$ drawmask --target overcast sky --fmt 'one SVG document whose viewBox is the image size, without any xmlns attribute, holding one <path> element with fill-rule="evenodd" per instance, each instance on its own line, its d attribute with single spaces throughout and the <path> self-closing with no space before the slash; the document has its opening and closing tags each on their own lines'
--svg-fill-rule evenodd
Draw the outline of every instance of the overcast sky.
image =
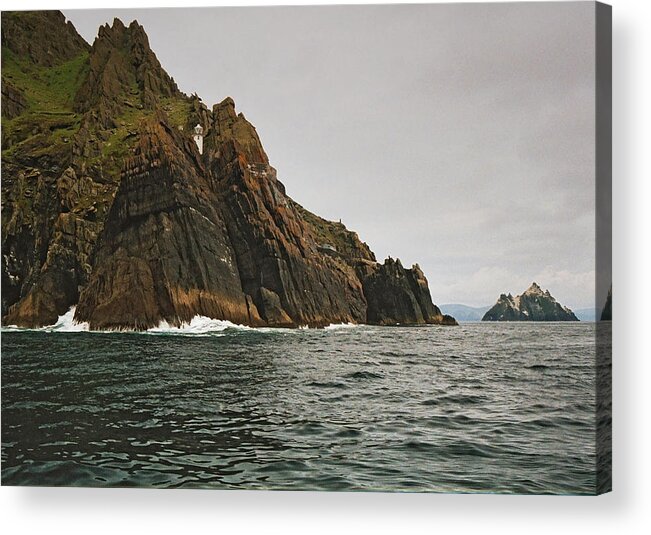
<svg viewBox="0 0 651 535">
<path fill-rule="evenodd" d="M 215 8 L 63 11 L 85 39 L 92 43 L 100 25 L 118 16 L 126 25 L 135 18 L 142 24 L 161 63 L 185 93 L 196 92 L 209 107 L 229 95 L 234 98 L 237 108 L 255 125 L 271 161 L 291 197 L 322 217 L 342 221 L 372 247 L 378 258 L 399 257 L 406 266 L 418 261 L 428 278 L 435 303 L 493 304 L 501 292 L 521 293 L 534 280 L 571 308 L 594 307 L 594 4 L 590 2 L 537 3 L 249 8 Z"/>
</svg>

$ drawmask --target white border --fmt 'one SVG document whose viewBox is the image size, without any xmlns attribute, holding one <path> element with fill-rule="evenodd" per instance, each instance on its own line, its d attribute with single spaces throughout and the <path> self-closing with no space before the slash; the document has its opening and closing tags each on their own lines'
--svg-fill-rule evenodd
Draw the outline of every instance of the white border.
<svg viewBox="0 0 651 535">
<path fill-rule="evenodd" d="M 651 275 L 649 224 L 651 209 L 649 154 L 651 147 L 649 97 L 651 90 L 649 70 L 651 54 L 651 3 L 646 0 L 612 0 L 614 21 L 613 43 L 614 53 L 614 310 L 614 493 L 597 498 L 355 493 L 216 491 L 181 490 L 0 488 L 0 525 L 4 533 L 98 533 L 242 533 L 322 534 L 341 533 L 480 533 L 485 534 L 650 533 L 651 441 L 650 425 L 651 357 L 646 329 L 651 305 L 648 279 Z M 159 0 L 116 0 L 99 2 L 4 0 L 1 9 L 62 9 L 185 6 L 183 2 Z M 274 5 L 267 0 L 223 2 L 191 0 L 188 5 Z M 314 4 L 333 3 L 286 0 L 281 4 Z"/>
</svg>

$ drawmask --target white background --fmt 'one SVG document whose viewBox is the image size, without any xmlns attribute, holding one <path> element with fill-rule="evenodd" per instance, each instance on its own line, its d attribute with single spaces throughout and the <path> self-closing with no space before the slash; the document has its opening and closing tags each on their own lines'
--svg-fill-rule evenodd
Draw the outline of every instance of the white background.
<svg viewBox="0 0 651 535">
<path fill-rule="evenodd" d="M 473 495 L 220 491 L 181 490 L 0 488 L 0 526 L 4 533 L 194 533 L 198 532 L 305 533 L 480 533 L 484 534 L 651 533 L 650 407 L 651 357 L 646 317 L 649 309 L 649 232 L 651 170 L 649 166 L 651 147 L 649 110 L 651 49 L 651 4 L 646 0 L 613 0 L 614 115 L 614 307 L 614 492 L 602 497 L 548 497 Z M 4 0 L 2 9 L 43 9 L 109 7 L 185 6 L 179 1 L 114 0 L 110 2 Z M 256 2 L 221 2 L 229 5 L 274 4 L 260 0 Z M 186 5 L 216 5 L 220 3 L 193 0 Z M 317 3 L 283 1 L 287 4 Z"/>
</svg>

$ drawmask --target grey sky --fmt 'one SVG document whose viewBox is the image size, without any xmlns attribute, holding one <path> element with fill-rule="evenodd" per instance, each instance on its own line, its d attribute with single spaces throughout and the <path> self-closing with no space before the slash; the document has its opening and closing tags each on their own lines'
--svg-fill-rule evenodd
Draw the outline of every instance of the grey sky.
<svg viewBox="0 0 651 535">
<path fill-rule="evenodd" d="M 99 25 L 119 17 L 126 23 L 136 18 L 144 26 L 159 60 L 185 93 L 197 92 L 208 106 L 232 95 L 238 108 L 256 127 L 272 163 L 292 198 L 320 216 L 342 221 L 366 240 L 381 260 L 388 255 L 401 258 L 405 264 L 418 262 L 426 273 L 435 303 L 458 302 L 474 305 L 492 304 L 501 292 L 521 293 L 534 279 L 564 304 L 577 308 L 594 306 L 594 3 L 448 4 L 433 5 L 159 9 L 63 11 L 84 37 L 92 43 Z"/>
</svg>

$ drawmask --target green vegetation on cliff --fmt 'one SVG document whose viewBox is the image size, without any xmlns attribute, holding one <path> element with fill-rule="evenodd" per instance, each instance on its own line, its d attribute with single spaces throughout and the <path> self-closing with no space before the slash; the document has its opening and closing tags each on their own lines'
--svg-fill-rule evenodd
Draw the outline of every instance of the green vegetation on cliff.
<svg viewBox="0 0 651 535">
<path fill-rule="evenodd" d="M 28 106 L 28 111 L 44 111 L 52 113 L 72 111 L 74 97 L 81 84 L 88 72 L 89 65 L 88 52 L 84 51 L 73 59 L 51 67 L 37 65 L 25 57 L 20 57 L 7 46 L 2 46 L 2 75 L 24 93 Z"/>
<path fill-rule="evenodd" d="M 28 153 L 36 157 L 55 151 L 62 143 L 69 143 L 71 138 L 79 130 L 80 116 L 73 111 L 72 104 L 73 98 L 88 69 L 88 55 L 85 51 L 76 58 L 59 65 L 48 67 L 36 65 L 27 58 L 20 58 L 6 46 L 2 46 L 2 72 L 3 82 L 11 84 L 24 98 L 25 108 L 18 116 L 11 118 L 2 115 L 2 152 L 3 160 L 10 159 L 19 152 Z M 33 152 L 33 147 L 40 147 L 40 151 Z"/>
</svg>

